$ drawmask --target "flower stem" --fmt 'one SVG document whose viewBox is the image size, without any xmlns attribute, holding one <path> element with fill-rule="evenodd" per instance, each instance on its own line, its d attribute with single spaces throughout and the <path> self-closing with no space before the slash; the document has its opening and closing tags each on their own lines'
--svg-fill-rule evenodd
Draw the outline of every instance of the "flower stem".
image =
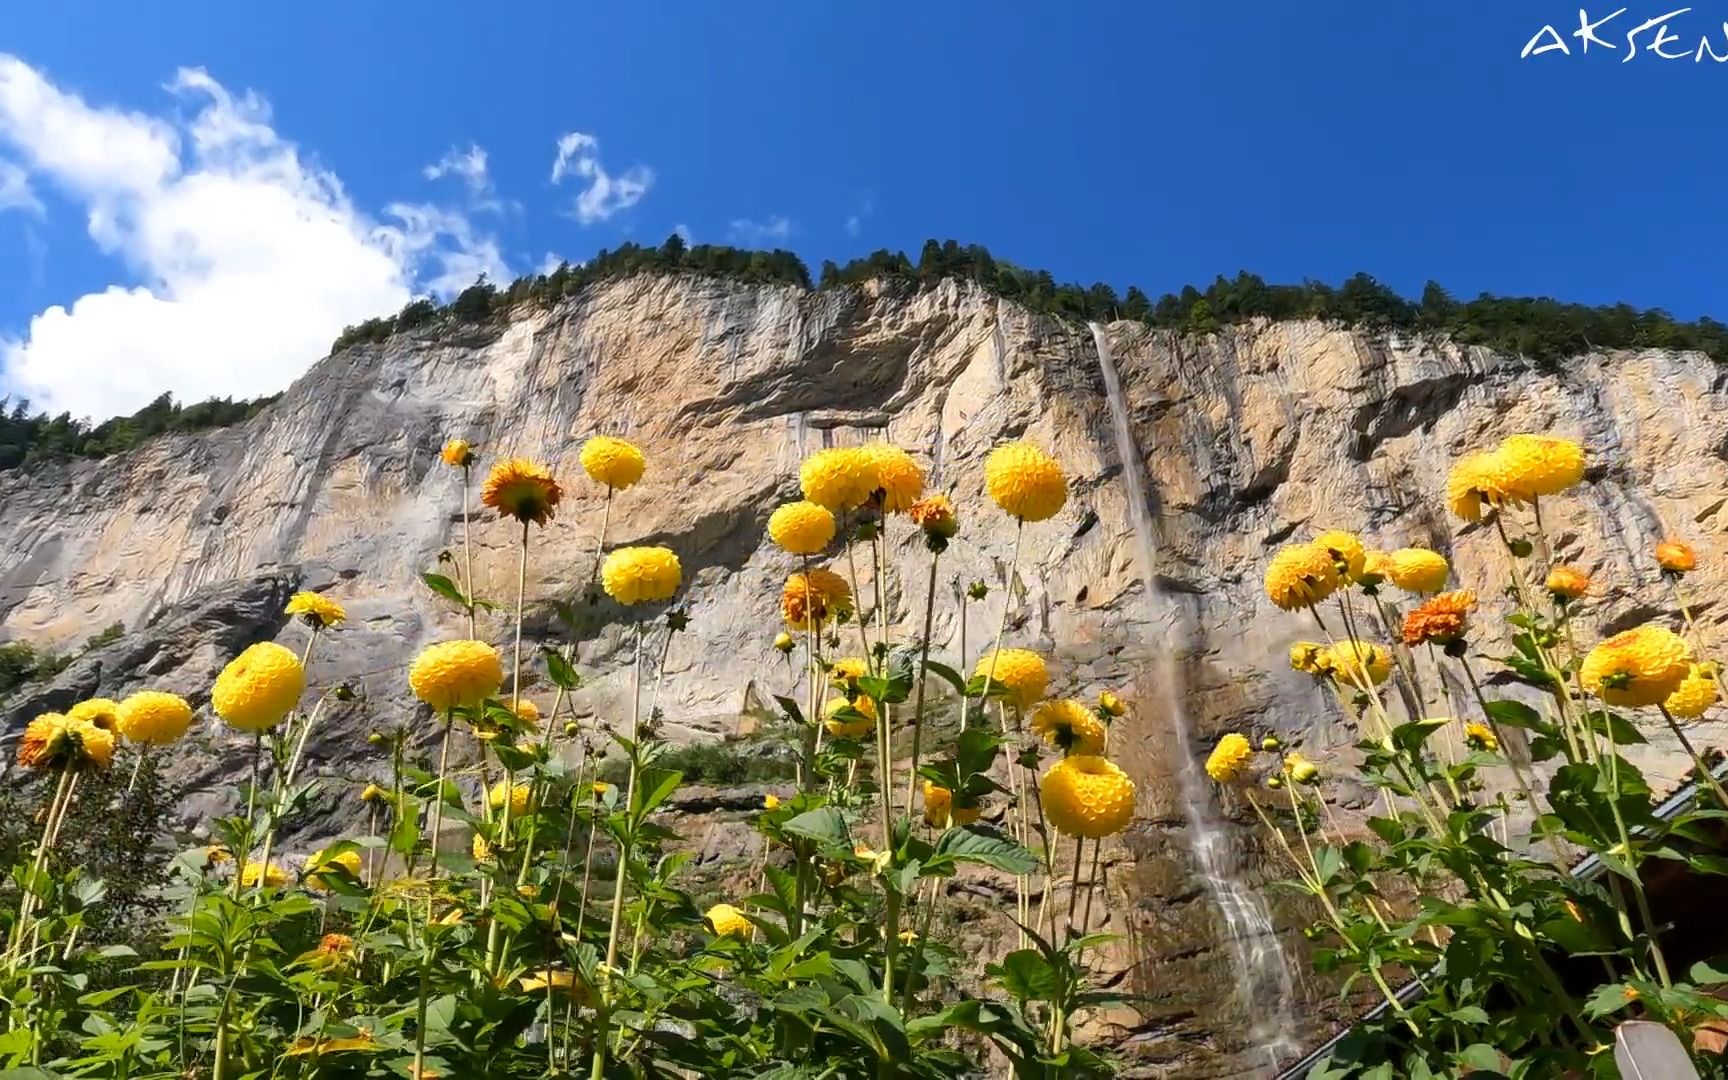
<svg viewBox="0 0 1728 1080">
<path fill-rule="evenodd" d="M 1708 786 L 1724 808 L 1728 808 L 1728 793 L 1721 784 L 1665 705 L 1658 705 L 1658 709 L 1672 732 L 1687 752 L 1694 764 L 1699 780 Z"/>
<path fill-rule="evenodd" d="M 453 709 L 448 709 L 445 714 L 439 759 L 439 770 L 429 834 L 429 849 L 430 867 L 426 911 L 426 928 L 416 1008 L 416 1026 L 413 1077 L 424 1077 L 427 999 L 429 994 L 434 945 L 431 930 L 435 889 L 430 883 L 437 881 L 439 869 L 438 859 L 445 786 L 447 780 L 449 751 L 454 723 Z"/>
<path fill-rule="evenodd" d="M 624 801 L 626 826 L 619 838 L 606 958 L 591 1072 L 592 1080 L 602 1080 L 607 1056 L 607 1042 L 611 1021 L 614 978 L 617 963 L 624 897 L 627 890 L 627 867 L 631 854 L 634 826 L 632 822 L 634 795 L 641 765 L 640 729 L 641 725 L 641 673 L 644 631 L 642 622 L 638 620 L 634 657 L 632 721 L 629 752 L 629 769 Z"/>
<path fill-rule="evenodd" d="M 930 654 L 933 625 L 933 614 L 940 552 L 932 553 L 926 602 L 926 607 L 915 696 L 911 750 L 911 763 L 908 781 L 905 806 L 910 814 L 914 802 L 919 769 L 921 762 L 921 742 L 927 674 L 926 667 Z"/>
<path fill-rule="evenodd" d="M 464 560 L 464 572 L 463 591 L 466 601 L 465 605 L 469 640 L 476 637 L 475 597 L 476 584 L 474 578 L 470 530 L 470 464 L 465 463 L 462 467 L 462 513 Z"/>
</svg>

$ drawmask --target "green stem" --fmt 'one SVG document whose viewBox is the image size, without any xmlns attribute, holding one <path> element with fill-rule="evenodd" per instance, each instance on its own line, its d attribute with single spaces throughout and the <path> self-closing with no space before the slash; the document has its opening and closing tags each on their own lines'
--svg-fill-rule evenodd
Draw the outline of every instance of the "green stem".
<svg viewBox="0 0 1728 1080">
<path fill-rule="evenodd" d="M 637 621 L 633 683 L 633 703 L 627 786 L 624 800 L 626 827 L 619 837 L 606 960 L 591 1069 L 592 1080 L 603 1080 L 613 1001 L 613 989 L 618 953 L 624 897 L 627 890 L 627 868 L 631 855 L 635 827 L 633 821 L 634 795 L 641 767 L 640 725 L 641 715 L 641 666 L 644 634 L 642 621 Z"/>
<path fill-rule="evenodd" d="M 1665 705 L 1659 705 L 1658 709 L 1671 731 L 1679 741 L 1690 757 L 1700 780 L 1710 788 L 1722 806 L 1728 809 L 1728 793 L 1715 776 Z"/>
<path fill-rule="evenodd" d="M 449 751 L 454 718 L 453 709 L 446 711 L 439 758 L 439 771 L 429 835 L 429 848 L 430 868 L 426 912 L 426 931 L 416 1008 L 416 1026 L 413 1076 L 419 1078 L 425 1076 L 424 1061 L 427 999 L 429 994 L 431 969 L 433 958 L 433 938 L 431 928 L 435 890 L 431 883 L 437 881 L 439 870 L 439 846 L 441 834 L 445 787 L 447 779 Z"/>
<path fill-rule="evenodd" d="M 915 697 L 911 751 L 911 763 L 905 805 L 909 814 L 914 804 L 918 774 L 921 761 L 921 742 L 927 672 L 926 667 L 929 658 L 933 628 L 933 614 L 940 552 L 934 552 L 931 559 L 924 626 L 920 651 L 919 669 L 916 674 L 917 682 Z"/>
</svg>

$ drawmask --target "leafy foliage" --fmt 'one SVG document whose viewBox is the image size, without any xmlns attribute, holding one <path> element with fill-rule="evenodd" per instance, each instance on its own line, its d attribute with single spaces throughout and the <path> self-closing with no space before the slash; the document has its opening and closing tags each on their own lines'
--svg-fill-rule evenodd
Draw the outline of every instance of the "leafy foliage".
<svg viewBox="0 0 1728 1080">
<path fill-rule="evenodd" d="M 29 400 L 0 398 L 0 471 L 68 457 L 101 458 L 128 450 L 157 435 L 168 433 L 189 433 L 232 425 L 248 419 L 276 400 L 276 396 L 236 402 L 229 398 L 211 399 L 185 407 L 165 393 L 130 416 L 113 418 L 96 425 L 63 412 L 53 418 L 44 413 L 31 414 Z"/>
</svg>

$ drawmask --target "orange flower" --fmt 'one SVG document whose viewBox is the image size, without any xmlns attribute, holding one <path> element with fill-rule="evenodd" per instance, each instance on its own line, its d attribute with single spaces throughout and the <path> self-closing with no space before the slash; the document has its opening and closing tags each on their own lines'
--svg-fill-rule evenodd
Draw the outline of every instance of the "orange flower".
<svg viewBox="0 0 1728 1080">
<path fill-rule="evenodd" d="M 1468 617 L 1477 604 L 1476 594 L 1469 590 L 1457 590 L 1436 595 L 1407 613 L 1401 635 L 1405 644 L 1412 647 L 1429 642 L 1444 645 L 1461 638 L 1467 629 Z"/>
<path fill-rule="evenodd" d="M 823 568 L 815 568 L 805 573 L 794 573 L 788 577 L 782 594 L 781 609 L 786 623 L 796 629 L 819 628 L 824 623 L 850 613 L 852 609 L 852 599 L 849 587 L 841 576 Z"/>
<path fill-rule="evenodd" d="M 495 464 L 482 487 L 481 498 L 483 504 L 494 509 L 502 517 L 513 517 L 525 524 L 531 522 L 544 526 L 554 515 L 556 507 L 561 498 L 561 489 L 547 468 L 528 459 L 514 458 Z"/>
<path fill-rule="evenodd" d="M 1696 566 L 1696 555 L 1692 548 L 1684 542 L 1673 539 L 1666 539 L 1656 545 L 1654 551 L 1656 560 L 1661 570 L 1666 573 L 1678 575 L 1694 570 Z"/>
<path fill-rule="evenodd" d="M 1571 566 L 1563 565 L 1554 568 L 1547 577 L 1545 587 L 1557 600 L 1568 601 L 1577 600 L 1589 591 L 1592 581 L 1587 574 Z"/>
<path fill-rule="evenodd" d="M 909 518 L 931 536 L 950 539 L 956 534 L 958 525 L 954 506 L 947 495 L 935 494 L 921 499 L 911 504 L 907 511 Z"/>
</svg>

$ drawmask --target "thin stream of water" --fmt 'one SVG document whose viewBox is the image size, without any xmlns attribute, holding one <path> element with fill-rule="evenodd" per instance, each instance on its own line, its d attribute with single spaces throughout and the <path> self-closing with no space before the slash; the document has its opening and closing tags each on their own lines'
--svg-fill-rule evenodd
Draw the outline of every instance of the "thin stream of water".
<svg viewBox="0 0 1728 1080">
<path fill-rule="evenodd" d="M 1191 843 L 1205 888 L 1224 917 L 1239 1002 L 1251 1025 L 1249 1039 L 1264 1046 L 1273 1065 L 1301 1053 L 1293 1031 L 1294 987 L 1288 961 L 1278 941 L 1268 908 L 1260 895 L 1241 880 L 1227 834 L 1214 811 L 1209 784 L 1194 753 L 1183 700 L 1182 675 L 1176 658 L 1186 632 L 1180 612 L 1172 621 L 1175 638 L 1158 651 L 1160 668 L 1155 683 L 1173 727 L 1179 793 Z M 1121 460 L 1148 623 L 1155 621 L 1167 602 L 1156 578 L 1157 550 L 1142 468 L 1118 374 L 1102 324 L 1090 323 L 1107 395 L 1117 452 Z"/>
</svg>

